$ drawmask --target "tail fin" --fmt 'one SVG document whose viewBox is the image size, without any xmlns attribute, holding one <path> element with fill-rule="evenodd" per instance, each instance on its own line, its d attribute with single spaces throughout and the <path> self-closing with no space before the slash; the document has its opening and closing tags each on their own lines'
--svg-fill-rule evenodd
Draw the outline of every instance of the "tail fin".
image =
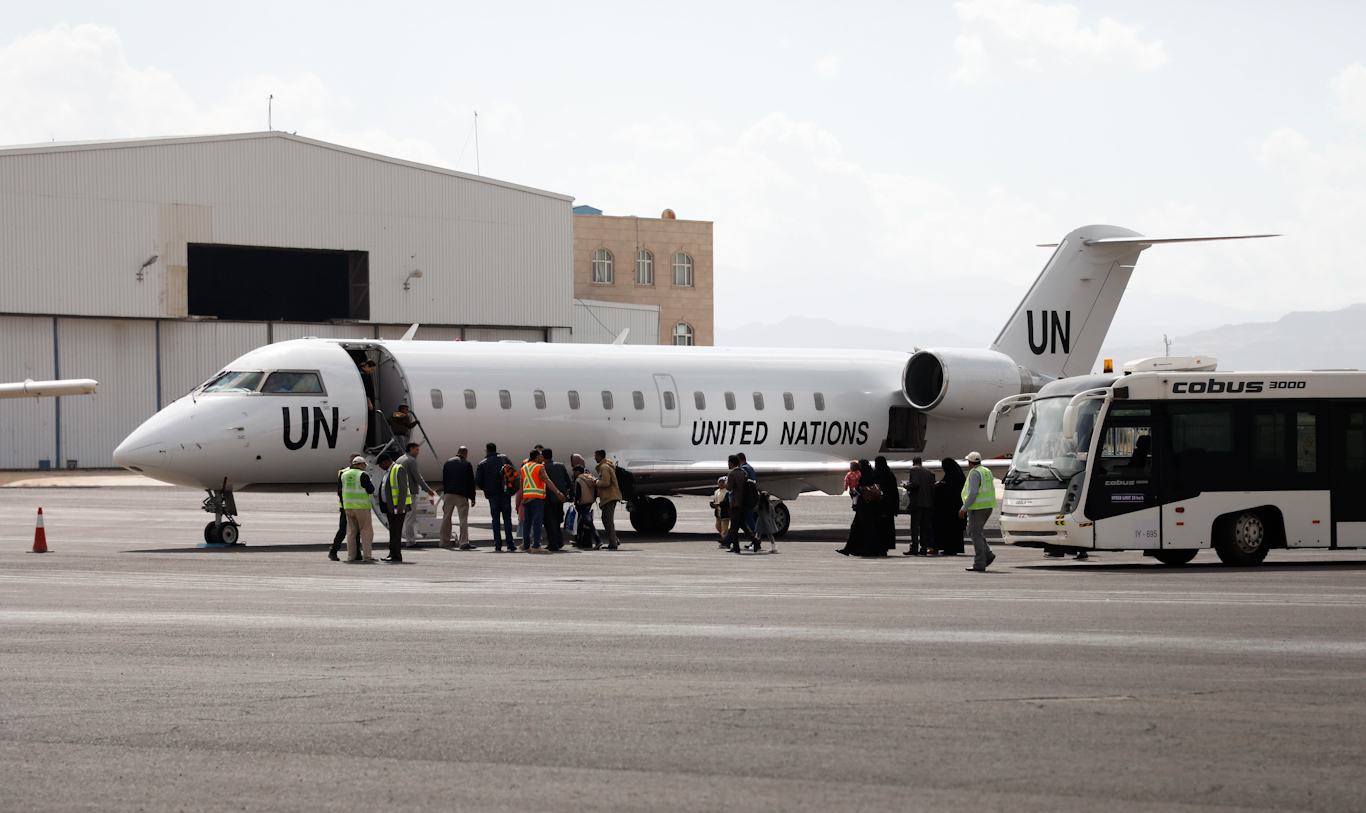
<svg viewBox="0 0 1366 813">
<path fill-rule="evenodd" d="M 990 348 L 1008 355 L 1022 367 L 1055 378 L 1090 373 L 1141 251 L 1152 245 L 1162 243 L 1247 239 L 1279 236 L 1271 234 L 1182 238 L 1150 238 L 1124 228 L 1093 224 L 1076 229 L 1064 237 L 1047 264 Z"/>
<path fill-rule="evenodd" d="M 1060 242 L 1045 267 L 990 348 L 1010 356 L 1023 367 L 1053 378 L 1090 373 L 1141 251 L 1150 244 L 1125 242 L 1093 242 L 1107 238 L 1143 238 L 1139 233 L 1113 226 L 1095 225 L 1074 229 Z"/>
</svg>

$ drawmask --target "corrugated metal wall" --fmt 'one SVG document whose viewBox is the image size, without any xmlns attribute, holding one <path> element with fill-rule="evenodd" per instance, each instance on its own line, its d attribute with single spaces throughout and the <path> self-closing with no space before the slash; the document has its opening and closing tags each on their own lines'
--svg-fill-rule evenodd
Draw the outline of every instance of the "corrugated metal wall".
<svg viewBox="0 0 1366 813">
<path fill-rule="evenodd" d="M 271 341 L 276 343 L 310 337 L 323 338 L 366 339 L 374 338 L 374 325 L 343 325 L 296 323 L 277 323 L 270 324 Z M 267 342 L 263 339 L 259 344 L 263 345 Z"/>
<path fill-rule="evenodd" d="M 40 459 L 55 460 L 55 399 L 0 399 L 0 469 L 35 469 Z M 54 377 L 54 322 L 53 318 L 3 316 L 0 320 L 0 381 L 49 380 Z"/>
<path fill-rule="evenodd" d="M 161 407 L 169 404 L 202 383 L 234 359 L 267 343 L 267 327 L 264 323 L 242 322 L 194 322 L 160 321 Z"/>
<path fill-rule="evenodd" d="M 155 323 L 147 320 L 61 319 L 57 320 L 57 342 L 58 374 L 64 378 L 93 378 L 100 382 L 96 396 L 63 397 L 60 401 L 61 461 L 76 460 L 81 468 L 113 466 L 112 453 L 117 444 L 156 410 L 156 350 Z"/>
<path fill-rule="evenodd" d="M 460 327 L 427 326 L 423 325 L 418 330 L 414 337 L 416 340 L 437 341 L 450 341 L 459 340 L 464 337 L 464 329 Z M 379 339 L 400 339 L 411 326 L 407 325 L 380 325 L 376 328 Z"/>
<path fill-rule="evenodd" d="M 575 300 L 572 343 L 612 343 L 624 328 L 631 328 L 625 343 L 635 345 L 658 345 L 660 307 L 636 305 L 590 300 Z"/>
<path fill-rule="evenodd" d="M 388 323 L 423 322 L 545 327 L 570 325 L 572 317 L 572 217 L 569 198 L 433 168 L 410 165 L 278 132 L 196 139 L 169 139 L 95 145 L 61 145 L 0 151 L 0 312 L 174 318 L 184 315 L 185 243 L 198 241 L 234 245 L 367 251 L 369 255 L 371 320 Z M 137 280 L 138 267 L 154 254 L 160 258 Z M 403 281 L 416 268 L 424 272 L 404 290 Z"/>
<path fill-rule="evenodd" d="M 487 341 L 518 340 L 528 342 L 542 342 L 546 340 L 545 330 L 520 329 L 483 328 L 465 328 L 465 340 L 476 341 Z"/>
</svg>

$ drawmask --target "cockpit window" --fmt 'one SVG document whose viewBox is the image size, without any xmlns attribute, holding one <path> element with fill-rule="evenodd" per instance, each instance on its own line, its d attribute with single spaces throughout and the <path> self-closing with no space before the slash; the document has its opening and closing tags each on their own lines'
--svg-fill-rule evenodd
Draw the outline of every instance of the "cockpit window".
<svg viewBox="0 0 1366 813">
<path fill-rule="evenodd" d="M 269 374 L 261 391 L 265 394 L 320 394 L 324 392 L 319 374 L 315 372 L 277 371 Z"/>
<path fill-rule="evenodd" d="M 250 393 L 256 391 L 264 375 L 262 371 L 230 371 L 220 374 L 203 388 L 204 393 Z"/>
</svg>

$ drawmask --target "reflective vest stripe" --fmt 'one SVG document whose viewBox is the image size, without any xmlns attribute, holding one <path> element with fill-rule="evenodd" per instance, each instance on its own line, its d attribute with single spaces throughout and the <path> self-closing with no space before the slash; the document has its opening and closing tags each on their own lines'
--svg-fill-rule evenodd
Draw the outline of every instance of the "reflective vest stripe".
<svg viewBox="0 0 1366 813">
<path fill-rule="evenodd" d="M 395 463 L 389 468 L 388 478 L 390 486 L 391 498 L 391 506 L 397 506 L 399 501 L 399 496 L 398 479 L 399 473 L 402 469 L 401 465 Z M 407 489 L 406 497 L 403 505 L 407 506 L 413 503 L 411 489 Z"/>
<path fill-rule="evenodd" d="M 523 465 L 522 469 L 523 487 L 522 491 L 524 500 L 529 499 L 545 498 L 546 490 L 544 476 L 544 466 L 536 463 L 528 463 Z"/>
<path fill-rule="evenodd" d="M 371 508 L 369 498 L 361 484 L 361 477 L 365 472 L 360 469 L 351 468 L 343 471 L 341 476 L 342 490 L 342 507 L 346 509 L 367 509 Z"/>
<path fill-rule="evenodd" d="M 966 510 L 974 510 L 986 508 L 993 508 L 997 506 L 995 489 L 992 474 L 986 467 L 980 465 L 970 470 L 979 473 L 979 487 L 975 501 L 971 505 L 965 506 Z M 969 483 L 966 479 L 959 498 L 966 500 L 969 492 Z"/>
</svg>

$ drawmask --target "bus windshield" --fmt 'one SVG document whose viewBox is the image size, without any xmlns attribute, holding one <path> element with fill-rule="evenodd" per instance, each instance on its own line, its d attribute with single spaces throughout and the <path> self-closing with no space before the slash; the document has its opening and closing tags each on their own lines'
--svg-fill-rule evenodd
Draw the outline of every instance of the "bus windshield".
<svg viewBox="0 0 1366 813">
<path fill-rule="evenodd" d="M 1007 485 L 1030 480 L 1052 481 L 1060 488 L 1065 486 L 1069 479 L 1085 469 L 1093 432 L 1102 402 L 1095 400 L 1085 402 L 1081 405 L 1077 428 L 1073 438 L 1065 438 L 1062 431 L 1063 415 L 1071 398 L 1060 397 L 1033 401 L 1005 481 Z"/>
</svg>

